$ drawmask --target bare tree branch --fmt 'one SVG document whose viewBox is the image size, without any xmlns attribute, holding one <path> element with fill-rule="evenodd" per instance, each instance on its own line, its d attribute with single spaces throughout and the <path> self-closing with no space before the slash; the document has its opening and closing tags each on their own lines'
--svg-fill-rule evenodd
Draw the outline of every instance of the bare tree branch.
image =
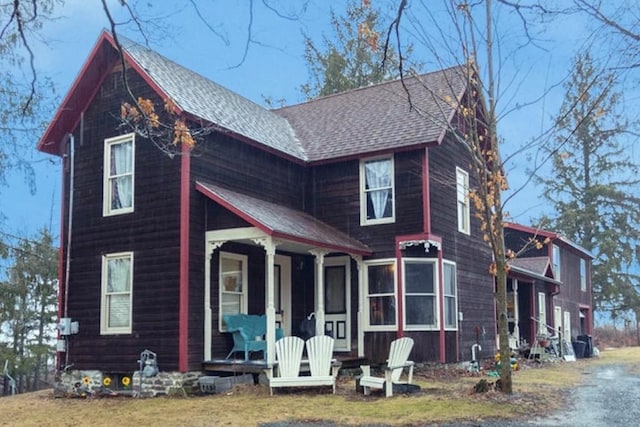
<svg viewBox="0 0 640 427">
<path fill-rule="evenodd" d="M 574 0 L 582 9 L 597 19 L 610 27 L 612 27 L 623 35 L 630 38 L 635 41 L 640 41 L 640 34 L 636 33 L 625 27 L 624 27 L 618 22 L 606 16 L 602 11 L 600 1 L 597 6 L 585 0 Z"/>
</svg>

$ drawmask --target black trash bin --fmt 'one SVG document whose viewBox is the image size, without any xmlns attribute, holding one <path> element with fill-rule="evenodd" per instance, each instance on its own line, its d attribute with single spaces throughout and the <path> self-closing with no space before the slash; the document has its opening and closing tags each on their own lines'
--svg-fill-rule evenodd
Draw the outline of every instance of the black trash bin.
<svg viewBox="0 0 640 427">
<path fill-rule="evenodd" d="M 593 353 L 593 346 L 592 337 L 589 335 L 579 335 L 576 340 L 585 342 L 584 357 L 588 358 L 592 357 Z"/>
<path fill-rule="evenodd" d="M 584 358 L 585 349 L 586 345 L 586 342 L 582 341 L 573 341 L 572 344 L 576 358 Z"/>
</svg>

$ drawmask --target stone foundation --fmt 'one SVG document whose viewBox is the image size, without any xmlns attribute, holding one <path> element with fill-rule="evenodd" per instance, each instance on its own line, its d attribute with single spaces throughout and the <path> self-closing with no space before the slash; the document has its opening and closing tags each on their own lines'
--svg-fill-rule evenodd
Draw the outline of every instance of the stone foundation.
<svg viewBox="0 0 640 427">
<path fill-rule="evenodd" d="M 161 372 L 151 377 L 146 377 L 138 371 L 130 373 L 107 373 L 95 370 L 74 370 L 61 373 L 56 377 L 54 388 L 54 395 L 58 397 L 81 397 L 127 395 L 138 397 L 154 397 L 164 395 L 175 395 L 184 396 L 199 392 L 198 379 L 204 374 L 200 372 L 190 372 L 186 373 L 174 372 Z"/>
</svg>

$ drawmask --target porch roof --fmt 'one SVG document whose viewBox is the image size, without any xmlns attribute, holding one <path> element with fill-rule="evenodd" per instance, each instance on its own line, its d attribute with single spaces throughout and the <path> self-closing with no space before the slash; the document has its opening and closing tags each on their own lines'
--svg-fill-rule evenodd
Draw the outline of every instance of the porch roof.
<svg viewBox="0 0 640 427">
<path fill-rule="evenodd" d="M 369 247 L 355 239 L 310 215 L 290 208 L 226 189 L 213 184 L 197 181 L 196 189 L 207 197 L 271 236 L 282 239 L 327 249 L 333 251 L 359 255 L 371 255 L 372 251 Z"/>
<path fill-rule="evenodd" d="M 522 258 L 516 258 L 509 261 L 509 266 L 514 273 L 518 273 L 531 278 L 541 280 L 550 283 L 560 285 L 563 283 L 554 279 L 550 259 L 547 257 L 524 257 Z"/>
</svg>

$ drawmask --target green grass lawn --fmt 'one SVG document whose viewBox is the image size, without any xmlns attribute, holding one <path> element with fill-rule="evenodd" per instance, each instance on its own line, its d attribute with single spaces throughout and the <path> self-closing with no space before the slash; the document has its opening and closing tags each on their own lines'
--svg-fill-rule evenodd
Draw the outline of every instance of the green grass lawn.
<svg viewBox="0 0 640 427">
<path fill-rule="evenodd" d="M 249 426 L 267 423 L 313 421 L 346 425 L 380 424 L 395 425 L 413 425 L 439 422 L 504 418 L 526 419 L 561 407 L 567 389 L 579 385 L 585 373 L 593 364 L 608 363 L 620 363 L 637 364 L 640 359 L 640 347 L 601 351 L 601 358 L 551 363 L 522 362 L 520 370 L 514 372 L 514 394 L 507 396 L 499 392 L 473 393 L 473 387 L 480 379 L 495 380 L 484 375 L 470 375 L 462 372 L 438 369 L 418 370 L 414 381 L 422 387 L 419 393 L 384 398 L 380 393 L 366 397 L 356 392 L 354 378 L 340 377 L 337 394 L 331 394 L 330 388 L 279 390 L 271 397 L 267 386 L 240 385 L 224 394 L 190 397 L 167 397 L 147 399 L 124 398 L 55 399 L 51 391 L 43 391 L 10 397 L 0 398 L 0 426 L 121 426 L 125 425 L 158 426 Z"/>
</svg>

